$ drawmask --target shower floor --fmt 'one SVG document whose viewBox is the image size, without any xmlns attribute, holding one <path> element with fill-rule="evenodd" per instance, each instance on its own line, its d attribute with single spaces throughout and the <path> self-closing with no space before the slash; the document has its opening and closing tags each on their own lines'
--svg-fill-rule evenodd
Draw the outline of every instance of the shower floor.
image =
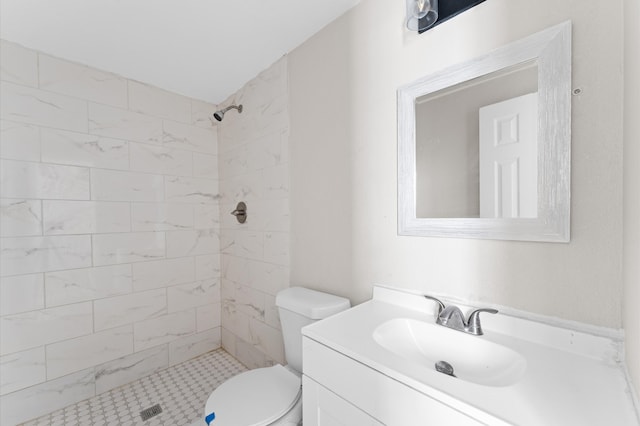
<svg viewBox="0 0 640 426">
<path fill-rule="evenodd" d="M 22 426 L 66 426 L 73 425 L 90 426 L 107 425 L 111 426 L 142 425 L 147 426 L 172 425 L 189 425 L 203 415 L 203 408 L 210 393 L 227 379 L 248 369 L 221 348 L 136 381 L 27 422 Z M 160 405 L 162 412 L 143 422 L 140 412 L 157 404 Z"/>
</svg>

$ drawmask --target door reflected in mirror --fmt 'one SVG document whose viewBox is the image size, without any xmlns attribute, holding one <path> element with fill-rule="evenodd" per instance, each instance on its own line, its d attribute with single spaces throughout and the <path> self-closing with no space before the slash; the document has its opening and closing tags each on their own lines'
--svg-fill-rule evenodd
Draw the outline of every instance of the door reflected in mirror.
<svg viewBox="0 0 640 426">
<path fill-rule="evenodd" d="M 537 214 L 537 98 L 538 70 L 535 62 L 505 69 L 416 98 L 415 102 L 416 120 L 416 216 L 422 218 L 535 218 Z"/>
</svg>

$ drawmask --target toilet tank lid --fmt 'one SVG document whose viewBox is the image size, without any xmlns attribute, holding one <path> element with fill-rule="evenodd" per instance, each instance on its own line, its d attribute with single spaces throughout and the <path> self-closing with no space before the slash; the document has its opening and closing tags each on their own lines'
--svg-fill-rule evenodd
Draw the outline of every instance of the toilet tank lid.
<svg viewBox="0 0 640 426">
<path fill-rule="evenodd" d="M 312 319 L 322 319 L 350 308 L 350 301 L 345 298 L 301 287 L 292 287 L 283 290 L 278 293 L 276 297 L 276 305 L 281 308 L 294 312 Z"/>
</svg>

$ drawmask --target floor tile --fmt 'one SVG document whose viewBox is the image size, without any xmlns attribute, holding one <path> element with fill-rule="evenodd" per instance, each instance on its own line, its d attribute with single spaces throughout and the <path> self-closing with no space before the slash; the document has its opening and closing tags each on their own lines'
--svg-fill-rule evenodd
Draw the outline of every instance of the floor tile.
<svg viewBox="0 0 640 426">
<path fill-rule="evenodd" d="M 221 348 L 149 376 L 25 423 L 22 426 L 89 426 L 106 425 L 110 426 L 139 425 L 150 426 L 154 425 L 163 426 L 188 425 L 202 416 L 205 403 L 211 392 L 225 380 L 247 370 L 242 364 Z M 163 412 L 145 421 L 141 419 L 140 412 L 159 403 Z"/>
</svg>

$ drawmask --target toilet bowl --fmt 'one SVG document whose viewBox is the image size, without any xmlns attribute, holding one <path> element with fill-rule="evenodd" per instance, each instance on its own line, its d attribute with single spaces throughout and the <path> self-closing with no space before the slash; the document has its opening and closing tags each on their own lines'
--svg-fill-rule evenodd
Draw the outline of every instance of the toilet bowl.
<svg viewBox="0 0 640 426">
<path fill-rule="evenodd" d="M 206 402 L 204 416 L 191 426 L 207 425 L 212 426 L 300 426 L 302 421 L 302 391 L 301 382 L 302 360 L 302 327 L 349 308 L 350 304 L 348 299 L 299 287 L 291 287 L 278 293 L 276 300 L 281 320 L 285 350 L 286 366 L 279 365 L 251 370 L 232 377 L 213 391 Z"/>
<path fill-rule="evenodd" d="M 230 425 L 263 426 L 269 425 L 288 426 L 297 426 L 301 421 L 301 381 L 300 377 L 288 369 L 280 365 L 270 367 L 251 370 L 231 378 L 214 390 L 208 399 L 204 410 L 207 415 L 214 413 L 215 417 L 209 425 Z"/>
</svg>

